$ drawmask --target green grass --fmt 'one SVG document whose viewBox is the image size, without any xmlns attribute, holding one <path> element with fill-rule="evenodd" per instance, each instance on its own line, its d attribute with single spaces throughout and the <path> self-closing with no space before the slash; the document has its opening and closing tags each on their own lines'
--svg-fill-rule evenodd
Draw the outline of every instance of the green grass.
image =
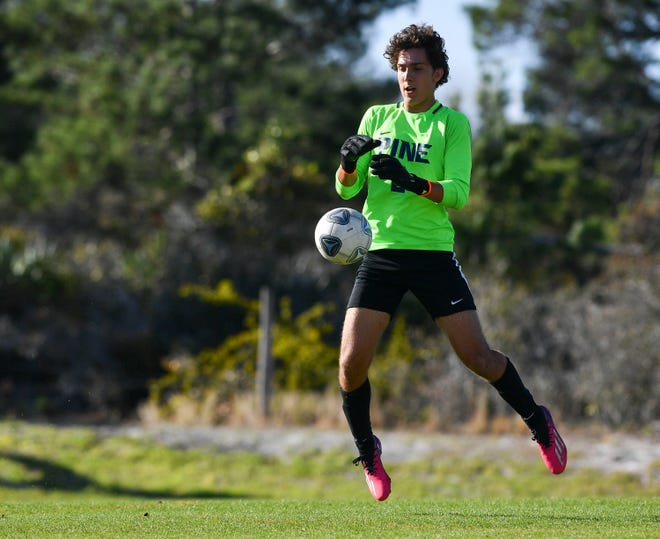
<svg viewBox="0 0 660 539">
<path fill-rule="evenodd" d="M 609 538 L 660 537 L 657 499 L 645 498 L 507 498 L 485 499 L 394 500 L 381 503 L 363 500 L 199 500 L 104 499 L 1 503 L 0 534 L 4 537 L 238 537 L 316 537 L 320 538 L 373 537 L 388 538 L 419 537 L 468 538 L 480 537 Z"/>
<path fill-rule="evenodd" d="M 481 459 L 463 459 L 458 455 L 441 455 L 422 461 L 388 466 L 394 485 L 392 497 L 382 504 L 370 499 L 360 470 L 350 465 L 351 453 L 312 451 L 284 460 L 245 453 L 218 453 L 212 449 L 174 450 L 147 440 L 100 435 L 94 429 L 78 427 L 61 428 L 17 422 L 0 422 L 0 537 L 466 537 L 594 537 L 660 537 L 660 488 L 657 462 L 644 481 L 631 474 L 604 474 L 595 470 L 568 470 L 559 477 L 550 475 L 540 462 L 494 462 Z"/>
</svg>

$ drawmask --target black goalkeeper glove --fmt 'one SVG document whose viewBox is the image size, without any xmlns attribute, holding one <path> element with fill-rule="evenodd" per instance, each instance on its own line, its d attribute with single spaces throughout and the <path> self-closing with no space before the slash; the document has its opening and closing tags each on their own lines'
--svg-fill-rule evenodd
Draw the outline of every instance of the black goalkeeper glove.
<svg viewBox="0 0 660 539">
<path fill-rule="evenodd" d="M 369 165 L 374 175 L 378 176 L 382 180 L 390 179 L 397 186 L 421 196 L 426 196 L 430 193 L 431 187 L 430 182 L 408 172 L 398 159 L 392 156 L 385 154 L 378 154 L 373 156 Z"/>
<path fill-rule="evenodd" d="M 381 140 L 377 140 L 365 135 L 351 135 L 343 144 L 340 150 L 341 160 L 341 166 L 344 171 L 351 174 L 355 171 L 358 158 L 372 150 L 381 144 Z"/>
</svg>

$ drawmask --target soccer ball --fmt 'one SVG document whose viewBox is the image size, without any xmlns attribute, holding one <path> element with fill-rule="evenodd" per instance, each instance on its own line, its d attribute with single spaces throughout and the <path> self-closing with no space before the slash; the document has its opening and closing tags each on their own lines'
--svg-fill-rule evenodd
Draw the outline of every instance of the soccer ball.
<svg viewBox="0 0 660 539">
<path fill-rule="evenodd" d="M 352 208 L 335 208 L 324 214 L 318 222 L 315 229 L 315 242 L 318 250 L 323 257 L 333 263 L 344 265 L 351 264 L 360 260 L 369 249 L 372 239 L 372 232 L 368 222 L 362 213 Z"/>
</svg>

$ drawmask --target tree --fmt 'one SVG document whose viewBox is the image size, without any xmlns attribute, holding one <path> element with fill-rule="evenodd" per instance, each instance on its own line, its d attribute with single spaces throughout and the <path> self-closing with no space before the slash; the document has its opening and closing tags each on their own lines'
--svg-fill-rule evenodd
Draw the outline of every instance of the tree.
<svg viewBox="0 0 660 539">
<path fill-rule="evenodd" d="M 39 365 L 50 365 L 53 375 L 47 399 L 53 409 L 63 405 L 62 388 L 78 392 L 80 407 L 113 406 L 123 397 L 137 399 L 162 356 L 179 347 L 193 354 L 222 341 L 236 329 L 235 317 L 186 302 L 176 293 L 183 282 L 212 283 L 231 277 L 246 294 L 267 280 L 279 280 L 292 294 L 292 317 L 304 309 L 301 290 L 316 286 L 305 267 L 295 269 L 288 258 L 315 249 L 309 232 L 332 191 L 332 178 L 341 142 L 358 122 L 361 110 L 382 91 L 382 85 L 354 79 L 351 62 L 364 50 L 361 28 L 384 11 L 413 0 L 283 0 L 81 0 L 75 3 L 52 0 L 0 1 L 0 111 L 6 121 L 0 131 L 0 294 L 10 288 L 18 314 L 2 304 L 2 335 L 17 371 L 32 373 L 1 397 L 23 411 L 36 402 L 30 381 Z M 90 371 L 99 385 L 74 388 L 64 380 L 83 380 Z M 14 332 L 41 344 L 28 352 Z M 27 387 L 25 402 L 15 398 Z M 131 372 L 131 390 L 124 381 Z M 120 403 L 123 411 L 135 403 Z"/>
<path fill-rule="evenodd" d="M 573 2 L 566 0 L 538 0 L 521 2 L 510 0 L 499 0 L 494 7 L 471 6 L 469 10 L 476 33 L 476 43 L 482 51 L 522 38 L 530 40 L 538 53 L 538 63 L 528 70 L 528 85 L 524 94 L 525 108 L 533 120 L 566 128 L 575 134 L 589 177 L 608 177 L 614 186 L 614 202 L 639 197 L 650 178 L 657 173 L 660 132 L 660 84 L 657 75 L 657 37 L 660 33 L 660 0 L 626 0 Z"/>
<path fill-rule="evenodd" d="M 321 171 L 332 170 L 347 125 L 356 125 L 362 105 L 378 97 L 383 85 L 354 81 L 349 66 L 364 50 L 360 27 L 401 2 L 372 0 L 311 2 L 299 0 L 275 3 L 258 0 L 146 0 L 142 2 L 85 0 L 74 4 L 40 0 L 0 3 L 3 34 L 0 103 L 20 127 L 0 138 L 0 206 L 8 216 L 24 210 L 61 209 L 76 195 L 86 201 L 76 205 L 76 216 L 88 206 L 86 228 L 98 228 L 100 190 L 109 190 L 125 198 L 122 227 L 113 216 L 112 230 L 130 234 L 145 230 L 144 213 L 161 214 L 175 198 L 204 199 L 202 217 L 223 225 L 258 221 L 264 215 L 290 216 L 291 208 L 280 203 L 292 197 L 312 198 L 331 189 Z M 316 211 L 314 205 L 296 203 L 298 207 Z"/>
<path fill-rule="evenodd" d="M 659 2 L 635 2 L 638 11 L 629 9 L 630 2 L 580 3 L 547 0 L 520 2 L 501 0 L 493 6 L 469 6 L 475 32 L 475 41 L 481 53 L 485 72 L 480 99 L 482 127 L 475 141 L 473 182 L 478 185 L 467 212 L 456 220 L 471 240 L 467 250 L 481 260 L 495 260 L 518 277 L 529 280 L 541 275 L 546 284 L 572 277 L 583 283 L 601 269 L 607 243 L 615 239 L 614 218 L 627 202 L 635 199 L 652 176 L 658 148 L 658 82 L 651 77 L 653 63 L 650 48 L 658 19 L 653 7 Z M 493 57 L 511 42 L 525 38 L 538 53 L 538 61 L 528 71 L 528 84 L 524 93 L 528 122 L 511 125 L 502 114 L 508 98 L 502 87 L 501 77 L 507 62 L 492 62 Z"/>
</svg>

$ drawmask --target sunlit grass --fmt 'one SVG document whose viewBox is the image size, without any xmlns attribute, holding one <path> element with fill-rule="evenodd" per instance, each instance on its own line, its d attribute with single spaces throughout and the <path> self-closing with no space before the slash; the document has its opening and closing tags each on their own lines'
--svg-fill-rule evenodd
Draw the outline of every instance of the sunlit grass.
<svg viewBox="0 0 660 539">
<path fill-rule="evenodd" d="M 97 498 L 59 501 L 11 502 L 1 504 L 0 533 L 4 537 L 196 537 L 297 537 L 320 538 L 369 537 L 392 538 L 415 537 L 471 538 L 475 537 L 611 538 L 658 537 L 658 502 L 650 498 L 525 498 L 410 500 L 394 500 L 381 503 L 365 500 L 207 500 L 157 500 L 124 497 L 110 500 Z"/>
<path fill-rule="evenodd" d="M 211 447 L 186 450 L 166 447 L 147 439 L 102 435 L 90 427 L 59 427 L 5 421 L 0 424 L 0 537 L 457 537 L 659 537 L 660 493 L 657 470 L 650 470 L 643 480 L 632 474 L 607 474 L 594 470 L 569 468 L 562 476 L 549 475 L 540 462 L 476 458 L 463 459 L 460 455 L 434 455 L 426 460 L 387 465 L 393 480 L 393 494 L 384 504 L 370 499 L 360 469 L 351 466 L 352 453 L 312 450 L 281 458 L 238 452 L 221 452 Z"/>
<path fill-rule="evenodd" d="M 362 472 L 351 464 L 352 454 L 337 450 L 309 450 L 279 458 L 244 452 L 221 452 L 212 447 L 189 449 L 173 449 L 148 439 L 101 435 L 95 429 L 83 427 L 58 427 L 17 422 L 0 422 L 0 499 L 32 499 L 54 493 L 58 495 L 77 493 L 173 498 L 197 497 L 294 498 L 359 499 L 365 495 Z M 531 462 L 512 459 L 463 458 L 460 454 L 436 454 L 420 461 L 387 464 L 394 483 L 394 497 L 401 499 L 460 497 L 529 497 L 618 496 L 660 496 L 659 468 L 652 469 L 643 477 L 626 473 L 604 473 L 598 470 L 569 468 L 560 476 L 549 475 L 539 459 Z"/>
</svg>

